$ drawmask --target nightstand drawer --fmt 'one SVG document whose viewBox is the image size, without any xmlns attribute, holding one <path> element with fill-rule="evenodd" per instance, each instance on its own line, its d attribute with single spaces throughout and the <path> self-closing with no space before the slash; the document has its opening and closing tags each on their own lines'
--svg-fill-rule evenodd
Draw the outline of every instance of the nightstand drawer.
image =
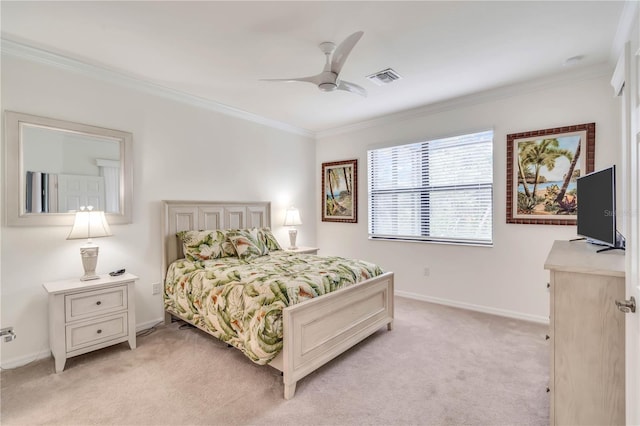
<svg viewBox="0 0 640 426">
<path fill-rule="evenodd" d="M 128 326 L 127 313 L 124 312 L 117 315 L 86 322 L 66 326 L 66 351 L 71 352 L 89 346 L 98 344 L 122 337 L 128 336 Z"/>
<path fill-rule="evenodd" d="M 122 310 L 127 308 L 127 285 L 98 290 L 72 294 L 65 296 L 65 312 L 66 322 L 92 317 Z"/>
</svg>

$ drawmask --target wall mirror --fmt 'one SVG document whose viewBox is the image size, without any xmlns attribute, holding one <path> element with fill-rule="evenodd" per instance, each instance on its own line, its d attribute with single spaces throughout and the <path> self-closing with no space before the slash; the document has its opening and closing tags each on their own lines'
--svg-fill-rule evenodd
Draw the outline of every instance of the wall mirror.
<svg viewBox="0 0 640 426">
<path fill-rule="evenodd" d="M 109 224 L 131 223 L 132 191 L 132 133 L 9 111 L 5 111 L 5 214 L 7 226 L 20 226 L 72 225 L 75 211 L 82 206 L 92 205 L 95 210 L 105 210 Z"/>
</svg>

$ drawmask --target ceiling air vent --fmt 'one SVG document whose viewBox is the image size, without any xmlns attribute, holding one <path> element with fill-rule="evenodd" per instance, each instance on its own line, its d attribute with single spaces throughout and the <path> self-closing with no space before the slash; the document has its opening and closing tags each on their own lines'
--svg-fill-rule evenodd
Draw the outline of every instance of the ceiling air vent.
<svg viewBox="0 0 640 426">
<path fill-rule="evenodd" d="M 397 72 L 390 68 L 388 68 L 383 70 L 367 76 L 367 79 L 379 86 L 382 86 L 393 82 L 402 78 Z"/>
</svg>

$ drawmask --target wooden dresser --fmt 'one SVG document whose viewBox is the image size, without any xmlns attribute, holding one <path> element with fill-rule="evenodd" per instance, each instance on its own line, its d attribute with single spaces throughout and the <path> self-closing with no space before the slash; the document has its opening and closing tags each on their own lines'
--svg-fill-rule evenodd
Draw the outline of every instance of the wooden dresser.
<svg viewBox="0 0 640 426">
<path fill-rule="evenodd" d="M 625 295 L 625 272 L 624 252 L 618 250 L 596 253 L 600 247 L 581 241 L 555 241 L 545 263 L 545 269 L 550 271 L 550 376 L 549 384 L 550 398 L 550 424 L 555 425 L 621 425 L 625 424 L 625 315 L 615 307 L 615 299 L 623 300 Z"/>
</svg>

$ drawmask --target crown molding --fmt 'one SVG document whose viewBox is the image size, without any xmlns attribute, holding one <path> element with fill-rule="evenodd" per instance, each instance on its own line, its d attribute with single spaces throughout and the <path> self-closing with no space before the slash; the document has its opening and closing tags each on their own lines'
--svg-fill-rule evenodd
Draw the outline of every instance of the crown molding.
<svg viewBox="0 0 640 426">
<path fill-rule="evenodd" d="M 426 105 L 352 124 L 316 132 L 316 140 L 362 130 L 374 127 L 417 118 L 426 115 L 439 113 L 483 103 L 507 98 L 525 93 L 529 93 L 578 81 L 591 79 L 606 76 L 610 76 L 613 70 L 613 66 L 607 62 L 562 73 L 551 76 L 499 87 Z"/>
<path fill-rule="evenodd" d="M 252 113 L 207 99 L 172 89 L 114 70 L 84 62 L 8 39 L 3 35 L 0 41 L 0 53 L 62 69 L 98 79 L 132 89 L 212 111 L 287 132 L 311 138 L 316 137 L 314 132 Z"/>
<path fill-rule="evenodd" d="M 623 51 L 625 43 L 632 37 L 632 29 L 635 20 L 640 19 L 640 2 L 637 0 L 626 0 L 622 10 L 611 49 L 611 61 L 615 63 L 619 58 Z"/>
</svg>

